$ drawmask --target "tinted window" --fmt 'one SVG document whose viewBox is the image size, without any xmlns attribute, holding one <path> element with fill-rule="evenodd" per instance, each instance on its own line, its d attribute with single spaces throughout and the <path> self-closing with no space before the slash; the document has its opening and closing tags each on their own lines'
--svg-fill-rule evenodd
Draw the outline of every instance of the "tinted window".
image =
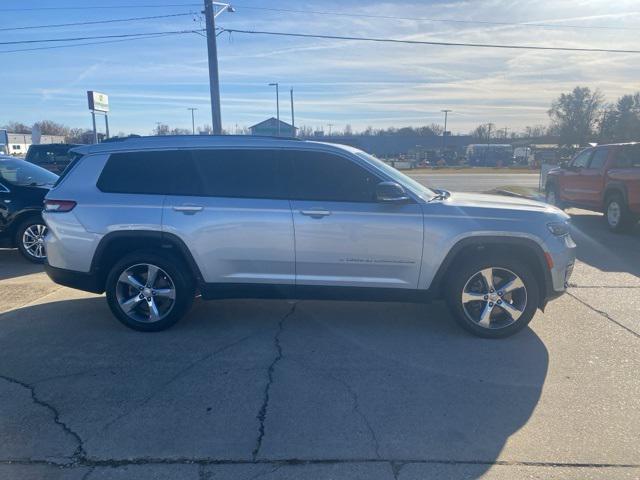
<svg viewBox="0 0 640 480">
<path fill-rule="evenodd" d="M 589 162 L 589 159 L 591 155 L 592 151 L 591 149 L 581 152 L 577 157 L 576 156 L 572 163 L 572 166 L 586 168 Z"/>
<path fill-rule="evenodd" d="M 616 162 L 616 166 L 620 168 L 640 168 L 640 144 L 636 145 L 626 145 L 622 146 L 618 152 Z"/>
<path fill-rule="evenodd" d="M 594 169 L 601 170 L 604 165 L 607 159 L 609 151 L 607 148 L 599 148 L 595 150 L 595 151 L 591 159 L 589 166 L 590 169 Z"/>
<path fill-rule="evenodd" d="M 298 151 L 289 153 L 292 165 L 292 172 L 290 190 L 292 199 L 307 200 L 353 202 L 375 202 L 375 187 L 381 180 L 376 176 L 354 162 L 342 157 L 327 153 Z"/>
<path fill-rule="evenodd" d="M 266 150 L 233 150 L 213 149 L 211 150 L 194 150 L 192 153 L 195 164 L 203 185 L 203 194 L 209 196 L 228 197 L 287 199 L 284 173 L 281 168 L 281 163 L 274 151 Z"/>
<path fill-rule="evenodd" d="M 30 147 L 32 151 L 29 153 L 28 160 L 37 164 L 43 164 L 60 163 L 65 164 L 71 160 L 71 155 L 69 152 L 70 146 L 63 146 Z"/>
<path fill-rule="evenodd" d="M 100 176 L 97 185 L 100 190 L 105 192 L 116 193 L 156 194 L 198 194 L 200 190 L 198 178 L 193 169 L 190 155 L 185 151 L 145 151 L 143 152 L 117 153 L 110 156 Z"/>
</svg>

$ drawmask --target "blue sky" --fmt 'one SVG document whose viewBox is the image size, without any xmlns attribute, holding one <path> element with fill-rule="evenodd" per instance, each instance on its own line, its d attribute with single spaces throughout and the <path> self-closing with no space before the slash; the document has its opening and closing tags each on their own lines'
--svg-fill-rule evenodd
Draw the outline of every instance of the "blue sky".
<svg viewBox="0 0 640 480">
<path fill-rule="evenodd" d="M 520 129 L 527 125 L 545 124 L 551 99 L 579 84 L 601 89 L 609 100 L 640 89 L 640 55 L 624 54 L 547 52 L 382 44 L 222 33 L 218 38 L 223 126 L 228 130 L 251 125 L 275 113 L 275 93 L 269 82 L 281 83 L 281 119 L 290 120 L 288 89 L 294 87 L 297 125 L 342 130 L 347 123 L 355 128 L 419 125 L 442 122 L 441 108 L 451 108 L 450 130 L 466 133 L 476 125 L 491 121 L 499 128 Z M 112 132 L 150 133 L 157 121 L 184 128 L 192 126 L 188 107 L 196 107 L 196 125 L 210 124 L 208 75 L 205 39 L 195 34 L 48 50 L 0 53 L 0 124 L 15 120 L 29 124 L 45 118 L 76 127 L 91 127 L 86 102 L 86 89 L 109 93 L 112 111 L 110 121 Z M 237 12 L 221 14 L 217 24 L 230 28 L 443 41 L 637 49 L 640 30 L 640 5 L 637 0 L 573 0 L 553 1 L 481 0 L 404 2 L 243 0 L 233 4 Z M 124 23 L 17 31 L 0 31 L 0 42 L 33 39 L 168 31 L 203 27 L 199 0 L 105 0 L 98 2 L 71 0 L 41 1 L 3 0 L 0 9 L 32 8 L 36 10 L 3 12 L 0 28 L 181 13 L 193 14 L 170 18 Z M 504 22 L 542 22 L 556 25 L 611 26 L 625 29 L 532 28 L 519 25 L 495 25 L 429 21 L 425 18 Z M 405 19 L 319 14 L 310 11 L 401 17 Z M 56 7 L 123 5 L 127 7 L 77 10 Z M 305 13 L 263 10 L 259 7 L 309 11 Z M 27 48 L 34 45 L 0 46 L 0 50 Z"/>
</svg>

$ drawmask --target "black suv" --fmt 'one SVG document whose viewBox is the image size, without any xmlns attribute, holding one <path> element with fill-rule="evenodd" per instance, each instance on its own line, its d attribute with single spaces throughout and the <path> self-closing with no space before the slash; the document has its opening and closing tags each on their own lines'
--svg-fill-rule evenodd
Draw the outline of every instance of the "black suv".
<svg viewBox="0 0 640 480">
<path fill-rule="evenodd" d="M 73 144 L 40 144 L 34 145 L 32 144 L 28 150 L 25 160 L 39 166 L 56 174 L 60 175 L 71 161 L 74 155 L 69 151 L 79 145 Z"/>
<path fill-rule="evenodd" d="M 24 257 L 33 262 L 40 263 L 44 262 L 45 257 L 44 236 L 46 232 L 46 227 L 41 215 L 44 197 L 57 180 L 57 175 L 42 168 L 20 159 L 0 155 L 0 246 L 12 248 L 18 248 Z"/>
</svg>

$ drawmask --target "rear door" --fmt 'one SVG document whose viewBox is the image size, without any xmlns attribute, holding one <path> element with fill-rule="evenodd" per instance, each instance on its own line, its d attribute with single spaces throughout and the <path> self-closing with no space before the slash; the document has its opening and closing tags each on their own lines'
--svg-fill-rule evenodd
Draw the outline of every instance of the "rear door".
<svg viewBox="0 0 640 480">
<path fill-rule="evenodd" d="M 635 214 L 640 214 L 640 144 L 626 144 L 618 147 L 615 160 L 611 168 L 608 172 L 608 180 L 621 186 L 626 191 L 628 204 L 631 210 Z"/>
<path fill-rule="evenodd" d="M 199 266 L 205 280 L 212 289 L 229 287 L 233 284 L 275 284 L 294 285 L 295 273 L 293 224 L 289 202 L 286 196 L 281 163 L 272 150 L 204 149 L 193 150 L 184 164 L 177 166 L 186 180 L 170 195 L 166 197 L 163 218 L 163 230 L 181 238 L 188 247 Z"/>
<path fill-rule="evenodd" d="M 296 285 L 305 285 L 402 288 L 417 288 L 423 244 L 423 218 L 420 204 L 413 202 L 402 204 L 380 203 L 375 200 L 375 187 L 383 179 L 376 173 L 350 158 L 337 154 L 317 151 L 287 150 L 282 154 L 291 164 L 290 193 L 295 232 L 296 270 Z"/>
</svg>

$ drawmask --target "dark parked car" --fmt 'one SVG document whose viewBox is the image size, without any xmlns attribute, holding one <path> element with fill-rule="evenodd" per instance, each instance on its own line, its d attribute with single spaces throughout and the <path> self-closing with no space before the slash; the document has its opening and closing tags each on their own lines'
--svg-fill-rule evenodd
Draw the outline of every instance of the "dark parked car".
<svg viewBox="0 0 640 480">
<path fill-rule="evenodd" d="M 40 144 L 36 145 L 31 145 L 28 150 L 25 160 L 39 166 L 56 174 L 60 175 L 71 161 L 74 155 L 69 151 L 79 145 L 73 144 Z"/>
<path fill-rule="evenodd" d="M 546 186 L 546 201 L 562 208 L 572 206 L 603 212 L 607 224 L 612 231 L 619 232 L 630 230 L 640 218 L 640 143 L 603 145 L 585 149 L 576 155 L 569 163 L 549 171 Z"/>
<path fill-rule="evenodd" d="M 40 263 L 44 262 L 45 256 L 44 238 L 47 229 L 41 215 L 44 197 L 57 180 L 58 176 L 42 168 L 20 159 L 6 156 L 0 156 L 0 246 L 12 248 L 18 248 L 24 257 L 33 262 Z"/>
</svg>

